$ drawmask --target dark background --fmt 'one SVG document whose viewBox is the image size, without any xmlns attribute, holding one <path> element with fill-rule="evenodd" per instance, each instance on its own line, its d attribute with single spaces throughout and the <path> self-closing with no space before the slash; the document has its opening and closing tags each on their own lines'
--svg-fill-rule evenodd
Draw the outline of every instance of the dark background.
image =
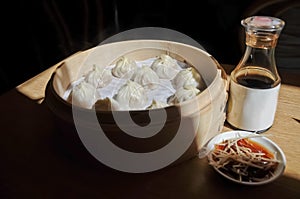
<svg viewBox="0 0 300 199">
<path fill-rule="evenodd" d="M 236 65 L 241 57 L 243 52 L 240 38 L 241 30 L 240 21 L 252 10 L 269 1 L 237 0 L 208 0 L 194 1 L 186 0 L 182 1 L 160 0 L 143 1 L 139 0 L 74 0 L 70 1 L 56 0 L 15 0 L 2 4 L 2 13 L 7 13 L 2 18 L 2 45 L 2 55 L 0 71 L 0 90 L 1 94 L 14 87 L 74 53 L 97 45 L 107 38 L 121 31 L 139 27 L 162 27 L 172 29 L 183 33 L 197 41 L 212 55 L 221 63 Z M 263 13 L 272 15 L 273 8 L 267 8 Z M 296 44 L 300 53 L 299 44 Z"/>
</svg>

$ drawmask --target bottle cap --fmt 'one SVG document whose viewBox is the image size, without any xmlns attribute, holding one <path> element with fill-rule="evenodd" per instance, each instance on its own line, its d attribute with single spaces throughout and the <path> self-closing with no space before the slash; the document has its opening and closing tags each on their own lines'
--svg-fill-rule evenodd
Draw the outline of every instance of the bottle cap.
<svg viewBox="0 0 300 199">
<path fill-rule="evenodd" d="M 282 20 L 278 18 L 267 16 L 251 16 L 253 17 L 249 17 L 241 21 L 241 24 L 245 27 L 252 29 L 267 31 L 278 31 L 282 30 L 285 24 L 286 23 Z"/>
</svg>

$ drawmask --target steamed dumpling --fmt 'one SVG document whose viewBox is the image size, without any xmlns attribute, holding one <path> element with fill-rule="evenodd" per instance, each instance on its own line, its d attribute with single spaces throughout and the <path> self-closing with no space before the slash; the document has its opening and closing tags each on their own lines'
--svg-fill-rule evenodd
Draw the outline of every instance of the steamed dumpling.
<svg viewBox="0 0 300 199">
<path fill-rule="evenodd" d="M 180 68 L 180 67 L 178 64 L 176 59 L 174 59 L 168 55 L 164 54 L 162 54 L 152 63 L 151 67 L 157 74 L 160 78 L 165 79 L 171 79 L 179 72 Z"/>
<path fill-rule="evenodd" d="M 176 90 L 175 94 L 169 97 L 168 100 L 168 104 L 175 104 L 180 103 L 193 98 L 200 93 L 200 90 L 193 86 L 189 85 L 187 86 L 181 87 L 177 90 Z"/>
<path fill-rule="evenodd" d="M 130 78 L 136 70 L 137 66 L 136 62 L 133 60 L 131 60 L 124 56 L 122 56 L 116 63 L 115 67 L 113 68 L 112 69 L 112 73 L 115 77 L 122 78 Z"/>
<path fill-rule="evenodd" d="M 96 89 L 93 85 L 86 82 L 86 81 L 82 81 L 72 89 L 70 96 L 70 100 L 74 105 L 90 109 L 94 104 L 96 100 Z"/>
<path fill-rule="evenodd" d="M 180 71 L 171 81 L 174 88 L 177 89 L 181 87 L 188 86 L 193 86 L 199 88 L 203 88 L 203 81 L 199 73 L 193 67 L 189 67 Z"/>
<path fill-rule="evenodd" d="M 157 88 L 159 84 L 159 78 L 157 74 L 149 67 L 145 65 L 144 64 L 141 68 L 137 69 L 135 73 L 132 78 L 132 80 L 138 83 L 146 88 L 153 89 Z"/>
<path fill-rule="evenodd" d="M 153 99 L 155 100 L 153 100 L 151 105 L 147 107 L 147 109 L 151 109 L 162 108 L 169 106 L 170 105 L 165 102 L 160 101 Z"/>
<path fill-rule="evenodd" d="M 88 73 L 85 77 L 85 81 L 86 81 L 91 84 L 95 87 L 98 88 L 102 88 L 108 85 L 112 80 L 112 75 L 111 70 L 106 69 L 98 67 L 95 64 L 93 67 L 93 70 Z"/>
<path fill-rule="evenodd" d="M 146 94 L 146 90 L 139 84 L 133 81 L 129 80 L 122 86 L 121 86 L 117 93 L 113 98 L 118 102 L 120 109 L 126 110 L 137 109 L 141 109 L 145 107 L 148 101 L 147 95 Z"/>
</svg>

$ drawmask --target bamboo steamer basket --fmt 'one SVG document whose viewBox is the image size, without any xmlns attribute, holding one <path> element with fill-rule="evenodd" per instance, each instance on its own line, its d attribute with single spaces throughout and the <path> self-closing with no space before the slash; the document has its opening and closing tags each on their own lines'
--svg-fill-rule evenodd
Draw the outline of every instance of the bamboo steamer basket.
<svg viewBox="0 0 300 199">
<path fill-rule="evenodd" d="M 180 61 L 185 61 L 197 69 L 206 83 L 207 88 L 194 98 L 185 102 L 164 108 L 167 116 L 166 122 L 160 132 L 153 136 L 145 139 L 140 139 L 129 136 L 122 131 L 115 122 L 111 111 L 96 111 L 99 124 L 104 132 L 106 137 L 116 145 L 125 150 L 138 153 L 145 153 L 157 150 L 163 147 L 174 139 L 181 122 L 186 121 L 189 123 L 183 127 L 186 135 L 195 134 L 192 142 L 182 154 L 169 165 L 175 165 L 191 158 L 195 157 L 208 140 L 222 131 L 226 117 L 225 111 L 228 95 L 228 87 L 227 76 L 225 72 L 213 56 L 202 50 L 196 47 L 182 43 L 162 40 L 128 40 L 101 45 L 76 54 L 65 61 L 61 66 L 56 69 L 47 85 L 45 102 L 53 114 L 59 130 L 59 135 L 63 137 L 65 149 L 70 150 L 75 157 L 82 161 L 92 161 L 96 164 L 101 163 L 95 160 L 83 144 L 77 133 L 77 129 L 72 112 L 75 108 L 81 115 L 78 119 L 82 128 L 99 133 L 97 130 L 98 126 L 94 124 L 88 119 L 91 115 L 95 115 L 95 111 L 74 106 L 70 103 L 66 101 L 63 97 L 71 82 L 75 81 L 84 74 L 91 69 L 91 66 L 96 63 L 102 66 L 107 66 L 116 62 L 122 55 L 138 61 L 158 56 L 163 53 L 168 54 L 172 57 Z M 154 123 L 150 123 L 148 110 L 130 110 L 129 113 L 135 123 L 141 126 L 147 125 L 151 128 L 162 124 Z M 126 116 L 126 111 L 116 111 L 113 113 Z M 174 148 L 179 146 L 181 142 L 179 140 Z M 159 111 L 154 108 L 153 111 Z"/>
</svg>

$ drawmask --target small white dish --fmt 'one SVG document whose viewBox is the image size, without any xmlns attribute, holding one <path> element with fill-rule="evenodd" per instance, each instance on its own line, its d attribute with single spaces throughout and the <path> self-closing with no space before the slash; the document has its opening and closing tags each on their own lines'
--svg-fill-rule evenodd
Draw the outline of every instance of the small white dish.
<svg viewBox="0 0 300 199">
<path fill-rule="evenodd" d="M 271 140 L 265 137 L 260 134 L 254 134 L 253 132 L 243 131 L 238 131 L 234 130 L 236 131 L 230 131 L 222 133 L 219 134 L 211 139 L 208 143 L 206 147 L 207 154 L 211 152 L 211 151 L 215 149 L 215 144 L 219 144 L 224 141 L 229 139 L 238 138 L 242 138 L 251 137 L 250 140 L 255 142 L 267 149 L 270 153 L 274 154 L 274 155 L 279 162 L 276 168 L 271 177 L 262 181 L 242 181 L 238 179 L 236 179 L 214 166 L 213 167 L 217 172 L 226 178 L 237 183 L 248 185 L 260 185 L 272 182 L 273 181 L 283 174 L 284 171 L 286 166 L 286 158 L 281 148 L 275 143 Z"/>
</svg>

